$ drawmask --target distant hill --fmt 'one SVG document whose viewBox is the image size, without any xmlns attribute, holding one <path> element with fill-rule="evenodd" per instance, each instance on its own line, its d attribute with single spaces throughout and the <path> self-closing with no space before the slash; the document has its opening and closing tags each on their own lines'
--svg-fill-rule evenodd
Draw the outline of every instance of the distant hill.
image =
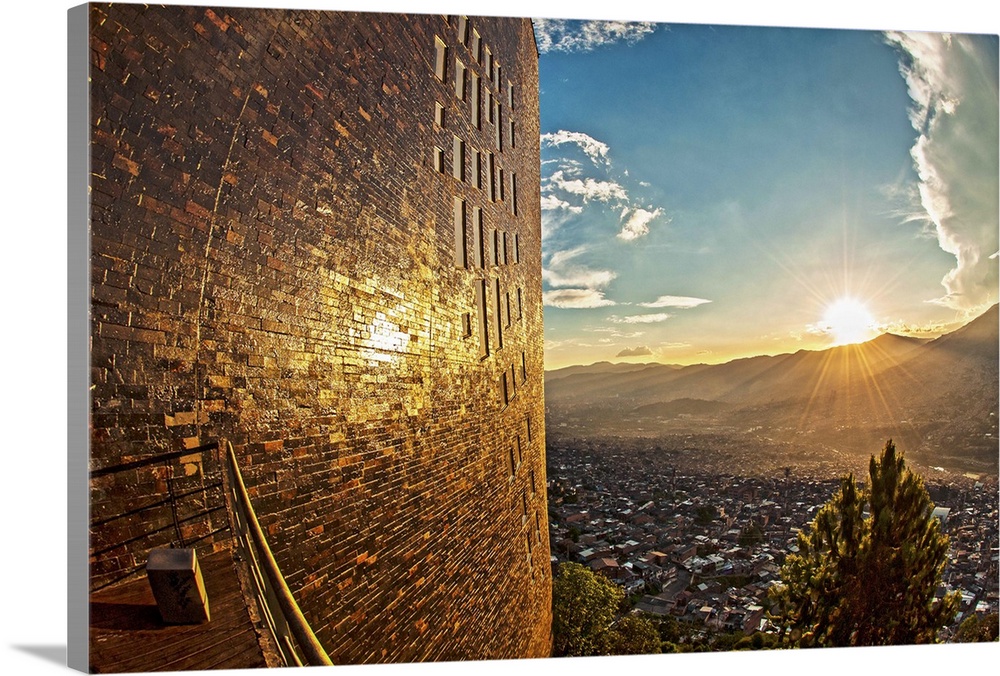
<svg viewBox="0 0 1000 676">
<path fill-rule="evenodd" d="M 745 358 L 717 365 L 599 364 L 569 367 L 545 374 L 546 404 L 554 431 L 566 427 L 590 434 L 642 435 L 685 432 L 764 435 L 777 439 L 818 439 L 846 452 L 870 453 L 890 437 L 931 465 L 948 463 L 984 467 L 996 474 L 998 386 L 998 308 L 994 307 L 959 329 L 931 340 L 885 334 L 865 343 L 791 354 Z"/>
</svg>

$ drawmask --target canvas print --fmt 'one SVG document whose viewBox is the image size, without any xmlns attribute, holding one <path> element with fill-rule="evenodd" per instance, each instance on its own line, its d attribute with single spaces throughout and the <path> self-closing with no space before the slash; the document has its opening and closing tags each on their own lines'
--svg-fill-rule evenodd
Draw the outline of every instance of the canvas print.
<svg viewBox="0 0 1000 676">
<path fill-rule="evenodd" d="M 87 627 L 69 662 L 96 673 L 199 670 L 996 641 L 998 601 L 998 147 L 997 36 L 350 11 L 92 3 L 86 11 L 88 291 Z"/>
</svg>

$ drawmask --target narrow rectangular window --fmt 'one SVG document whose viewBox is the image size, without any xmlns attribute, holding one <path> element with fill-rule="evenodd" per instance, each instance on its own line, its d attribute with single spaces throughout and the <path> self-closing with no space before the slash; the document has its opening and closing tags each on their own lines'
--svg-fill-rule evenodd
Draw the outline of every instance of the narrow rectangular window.
<svg viewBox="0 0 1000 676">
<path fill-rule="evenodd" d="M 495 61 L 495 69 L 493 83 L 495 88 L 499 91 L 501 87 L 502 76 L 501 74 L 502 72 L 501 67 L 498 61 Z"/>
<path fill-rule="evenodd" d="M 434 122 L 438 126 L 444 128 L 444 108 L 442 104 L 435 102 Z"/>
<path fill-rule="evenodd" d="M 503 152 L 503 138 L 502 107 L 498 101 L 496 107 L 495 137 L 495 141 L 498 152 Z"/>
<path fill-rule="evenodd" d="M 511 304 L 510 293 L 508 290 L 505 294 L 505 314 L 506 326 L 509 328 L 511 324 Z"/>
<path fill-rule="evenodd" d="M 508 79 L 507 86 L 507 96 L 508 106 L 513 109 L 514 105 L 514 88 L 511 82 Z"/>
<path fill-rule="evenodd" d="M 498 180 L 499 192 L 499 197 L 500 201 L 504 201 L 505 195 L 505 188 L 504 171 L 502 167 L 498 169 L 499 176 Z"/>
<path fill-rule="evenodd" d="M 484 233 L 484 227 L 482 209 L 479 207 L 473 207 L 473 243 L 474 265 L 479 268 L 485 268 Z"/>
<path fill-rule="evenodd" d="M 470 313 L 467 312 L 462 314 L 462 323 L 463 337 L 467 338 L 471 336 L 472 332 L 472 326 L 471 317 Z"/>
<path fill-rule="evenodd" d="M 526 420 L 527 438 L 529 442 L 532 441 L 532 430 L 531 421 L 530 417 L 527 417 Z"/>
<path fill-rule="evenodd" d="M 478 150 L 474 150 L 473 161 L 473 169 L 475 173 L 475 184 L 478 189 L 483 189 L 484 185 L 483 178 L 483 170 L 482 153 Z"/>
<path fill-rule="evenodd" d="M 524 493 L 522 493 L 522 525 L 527 524 L 528 516 L 528 508 L 527 495 Z"/>
<path fill-rule="evenodd" d="M 526 383 L 527 377 L 526 357 L 526 353 L 522 350 L 521 357 L 521 369 L 522 383 Z"/>
<path fill-rule="evenodd" d="M 470 75 L 470 102 L 471 120 L 474 127 L 478 129 L 481 128 L 480 109 L 480 78 L 474 71 Z"/>
<path fill-rule="evenodd" d="M 518 216 L 517 199 L 517 188 L 516 173 L 512 172 L 511 175 L 511 201 L 510 199 L 512 213 L 514 216 Z M 515 261 L 519 263 L 519 256 L 517 246 L 517 239 L 515 234 Z"/>
<path fill-rule="evenodd" d="M 522 289 L 518 287 L 517 292 L 517 298 L 518 318 L 519 320 L 523 319 L 523 298 Z"/>
<path fill-rule="evenodd" d="M 514 138 L 514 120 L 511 118 L 508 123 L 509 130 L 508 139 L 509 144 L 512 149 L 515 145 Z"/>
<path fill-rule="evenodd" d="M 515 232 L 514 237 L 514 257 L 515 263 L 519 263 L 520 261 L 519 238 L 519 234 Z"/>
<path fill-rule="evenodd" d="M 503 336 L 501 318 L 501 302 L 500 280 L 498 278 L 494 280 L 494 299 L 495 303 L 494 310 L 494 316 L 496 331 L 496 349 L 499 350 L 503 348 Z M 506 382 L 506 373 L 505 380 Z"/>
<path fill-rule="evenodd" d="M 517 389 L 517 383 L 515 375 L 515 367 L 513 362 L 510 367 L 510 371 L 512 391 L 512 396 L 516 395 Z"/>
<path fill-rule="evenodd" d="M 500 234 L 498 230 L 494 229 L 493 232 L 493 264 L 499 266 L 500 264 Z"/>
<path fill-rule="evenodd" d="M 503 232 L 502 245 L 502 254 L 503 264 L 505 265 L 509 264 L 508 251 L 508 232 Z"/>
<path fill-rule="evenodd" d="M 495 120 L 495 114 L 494 116 L 495 108 L 494 98 L 491 91 L 487 89 L 486 97 L 487 119 L 489 123 L 493 124 Z"/>
<path fill-rule="evenodd" d="M 477 63 L 481 61 L 481 37 L 476 29 L 472 30 L 471 48 L 472 56 Z"/>
<path fill-rule="evenodd" d="M 493 55 L 488 47 L 484 47 L 485 52 L 484 59 L 484 64 L 489 78 L 492 74 L 493 62 Z"/>
<path fill-rule="evenodd" d="M 539 516 L 537 512 L 535 512 L 536 529 L 535 530 L 536 534 L 536 538 L 539 543 L 541 543 L 540 520 Z"/>
<path fill-rule="evenodd" d="M 516 472 L 516 464 L 515 464 L 513 447 L 508 445 L 507 462 L 508 470 L 510 479 L 514 477 Z"/>
<path fill-rule="evenodd" d="M 433 162 L 434 170 L 443 174 L 444 170 L 444 150 L 438 147 L 434 147 L 433 152 Z"/>
<path fill-rule="evenodd" d="M 467 267 L 466 238 L 466 216 L 465 201 L 461 198 L 456 197 L 454 200 L 454 224 L 455 246 L 454 256 L 455 258 L 455 265 L 462 268 Z"/>
<path fill-rule="evenodd" d="M 486 280 L 478 280 L 475 287 L 476 295 L 476 304 L 479 334 L 479 350 L 480 358 L 485 358 L 489 356 L 489 345 L 486 294 L 487 296 L 486 284 Z M 529 435 L 530 433 L 530 424 L 529 426 Z"/>
<path fill-rule="evenodd" d="M 435 36 L 435 74 L 438 79 L 444 81 L 446 77 L 447 49 L 446 45 L 439 37 Z"/>
<path fill-rule="evenodd" d="M 520 435 L 517 435 L 516 438 L 517 460 L 518 464 L 521 464 L 523 460 L 521 439 Z"/>
<path fill-rule="evenodd" d="M 492 201 L 496 201 L 496 193 L 495 178 L 496 170 L 495 155 L 491 152 L 488 157 L 487 178 L 489 199 Z"/>
<path fill-rule="evenodd" d="M 465 99 L 466 76 L 466 70 L 464 65 L 460 60 L 456 58 L 455 63 L 455 94 L 458 99 L 463 100 Z"/>
<path fill-rule="evenodd" d="M 500 390 L 502 406 L 505 407 L 509 404 L 509 398 L 507 376 L 506 370 L 504 371 L 500 380 Z M 513 459 L 511 453 L 511 459 L 510 466 L 513 467 Z M 513 474 L 513 469 L 511 471 Z"/>
<path fill-rule="evenodd" d="M 468 20 L 466 16 L 459 16 L 458 21 L 458 29 L 457 29 L 459 41 L 464 45 L 468 45 L 469 36 L 468 25 Z"/>
<path fill-rule="evenodd" d="M 464 141 L 455 136 L 453 142 L 453 177 L 461 181 L 465 181 L 465 146 Z"/>
</svg>

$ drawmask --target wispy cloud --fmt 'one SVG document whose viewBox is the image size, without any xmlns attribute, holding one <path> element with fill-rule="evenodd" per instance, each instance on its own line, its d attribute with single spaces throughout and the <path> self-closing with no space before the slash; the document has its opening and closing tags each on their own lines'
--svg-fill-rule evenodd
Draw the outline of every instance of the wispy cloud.
<svg viewBox="0 0 1000 676">
<path fill-rule="evenodd" d="M 605 228 L 618 219 L 614 231 L 618 240 L 624 242 L 633 242 L 649 234 L 653 222 L 669 223 L 663 208 L 655 206 L 639 207 L 633 199 L 630 188 L 636 188 L 640 193 L 648 190 L 650 184 L 630 178 L 628 169 L 614 166 L 611 150 L 608 144 L 583 132 L 562 130 L 539 136 L 543 154 L 541 188 L 543 219 L 543 239 L 548 239 L 564 225 L 580 216 L 589 224 L 602 223 Z"/>
<path fill-rule="evenodd" d="M 633 348 L 626 348 L 617 353 L 615 357 L 629 357 L 652 356 L 652 352 L 646 345 Z"/>
<path fill-rule="evenodd" d="M 605 164 L 609 162 L 608 158 L 609 146 L 585 133 L 560 130 L 555 133 L 541 134 L 540 139 L 541 145 L 545 147 L 557 147 L 569 143 L 578 146 L 589 159 L 595 164 Z"/>
<path fill-rule="evenodd" d="M 632 315 L 622 317 L 616 316 L 609 317 L 610 321 L 617 323 L 636 324 L 640 324 L 657 323 L 665 321 L 674 315 L 666 313 L 654 313 L 656 314 Z"/>
<path fill-rule="evenodd" d="M 586 52 L 604 46 L 621 42 L 632 44 L 646 37 L 656 29 L 657 24 L 652 22 L 603 21 L 591 20 L 532 19 L 539 53 L 558 52 Z"/>
<path fill-rule="evenodd" d="M 605 298 L 602 291 L 595 289 L 588 289 L 571 288 L 567 289 L 556 289 L 543 292 L 543 304 L 558 308 L 578 309 L 593 308 L 614 305 L 613 301 Z"/>
<path fill-rule="evenodd" d="M 910 152 L 919 178 L 920 203 L 934 225 L 939 247 L 956 257 L 956 266 L 941 280 L 947 294 L 931 302 L 963 310 L 979 308 L 997 301 L 998 263 L 989 257 L 998 250 L 998 162 L 996 149 L 998 144 L 998 99 L 996 75 L 996 41 L 988 36 L 891 32 L 885 38 L 900 51 L 900 71 L 906 81 L 911 101 L 910 120 L 919 137 Z"/>
<path fill-rule="evenodd" d="M 546 179 L 549 186 L 567 193 L 580 196 L 586 202 L 594 200 L 602 202 L 608 202 L 614 200 L 628 200 L 627 191 L 617 182 L 610 180 L 600 180 L 589 177 L 579 178 L 570 178 L 564 170 L 558 170 Z"/>
<path fill-rule="evenodd" d="M 575 248 L 557 251 L 548 256 L 548 260 L 542 271 L 543 280 L 550 287 L 556 287 L 543 292 L 543 302 L 547 305 L 562 308 L 591 308 L 615 305 L 614 301 L 606 298 L 602 289 L 617 277 L 614 271 L 603 269 L 594 269 L 579 261 L 579 257 L 588 251 L 586 245 Z"/>
<path fill-rule="evenodd" d="M 580 213 L 584 210 L 582 206 L 574 205 L 553 195 L 549 194 L 541 197 L 541 209 L 544 211 L 553 211 L 564 210 L 573 213 Z"/>
<path fill-rule="evenodd" d="M 651 211 L 640 208 L 630 210 L 627 208 L 622 211 L 622 217 L 623 223 L 621 231 L 617 235 L 618 238 L 626 241 L 631 241 L 644 236 L 649 233 L 649 223 L 663 214 L 662 208 L 658 208 Z"/>
<path fill-rule="evenodd" d="M 711 302 L 710 300 L 700 298 L 666 295 L 658 297 L 655 301 L 649 302 L 639 303 L 640 306 L 654 308 L 672 307 L 673 308 L 687 309 Z"/>
</svg>

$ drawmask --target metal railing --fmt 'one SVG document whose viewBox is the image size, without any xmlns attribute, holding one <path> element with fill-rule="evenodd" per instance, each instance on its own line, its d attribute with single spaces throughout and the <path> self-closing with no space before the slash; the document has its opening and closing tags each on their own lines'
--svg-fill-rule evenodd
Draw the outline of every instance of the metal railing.
<svg viewBox="0 0 1000 676">
<path fill-rule="evenodd" d="M 287 666 L 306 666 L 333 665 L 331 660 L 317 639 L 290 591 L 269 547 L 251 503 L 231 444 L 226 442 L 227 450 L 226 467 L 234 533 L 240 550 L 250 569 L 261 613 L 275 639 L 279 653 Z"/>
<path fill-rule="evenodd" d="M 91 539 L 90 559 L 98 560 L 118 550 L 132 551 L 136 555 L 158 546 L 191 547 L 229 529 L 228 519 L 222 517 L 222 525 L 215 527 L 212 516 L 226 509 L 222 499 L 223 483 L 221 471 L 205 470 L 214 463 L 219 445 L 217 441 L 194 448 L 174 451 L 94 470 L 89 473 L 90 485 L 104 481 L 114 481 L 116 476 L 159 465 L 165 469 L 166 492 L 153 495 L 151 500 L 122 512 L 90 521 Z M 145 558 L 135 556 L 143 559 L 134 565 L 101 575 L 100 582 L 92 587 L 91 591 L 102 589 L 140 573 L 145 569 Z M 102 534 L 115 530 L 116 522 L 125 522 L 129 526 L 120 530 L 129 534 L 115 539 L 101 538 Z M 177 466 L 198 465 L 197 471 L 191 475 L 176 472 Z M 169 522 L 165 525 L 157 525 L 156 514 L 169 509 Z M 201 531 L 200 535 L 185 535 L 187 529 Z M 190 461 L 178 463 L 182 458 Z M 145 526 L 136 528 L 135 523 Z"/>
</svg>

